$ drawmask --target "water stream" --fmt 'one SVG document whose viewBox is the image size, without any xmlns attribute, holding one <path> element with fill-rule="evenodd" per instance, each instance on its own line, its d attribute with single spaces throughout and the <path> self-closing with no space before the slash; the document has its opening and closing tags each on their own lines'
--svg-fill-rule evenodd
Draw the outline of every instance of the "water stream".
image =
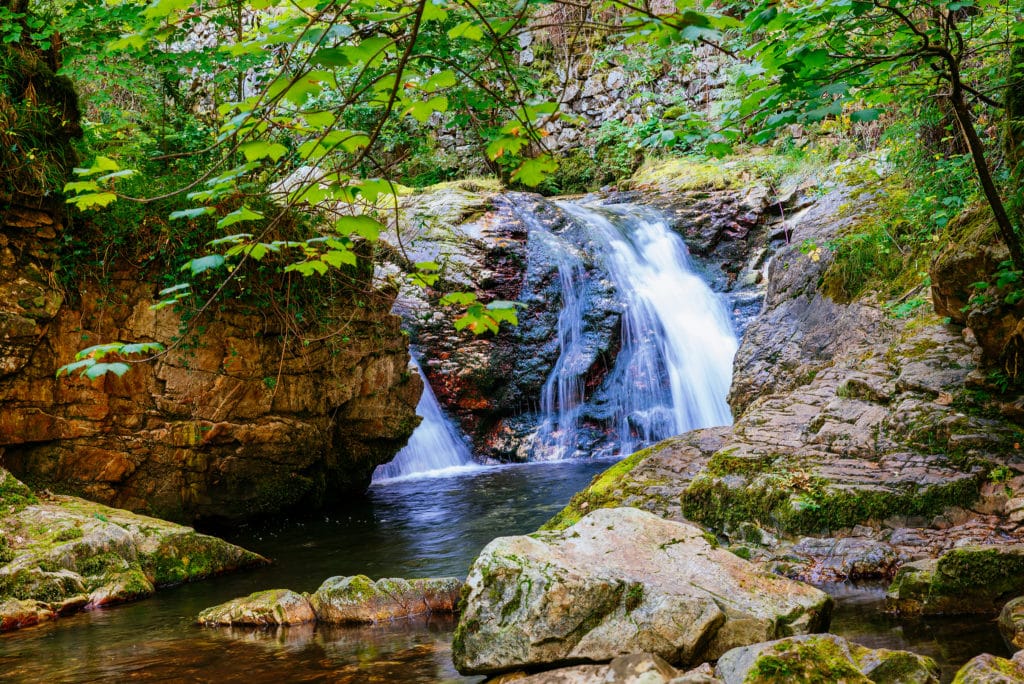
<svg viewBox="0 0 1024 684">
<path fill-rule="evenodd" d="M 558 322 L 559 357 L 544 387 L 541 400 L 542 418 L 533 449 L 545 459 L 581 455 L 581 420 L 588 415 L 604 423 L 612 435 L 605 452 L 621 456 L 661 440 L 693 429 L 730 424 L 733 418 L 726 400 L 738 341 L 723 301 L 693 270 L 685 244 L 657 211 L 633 205 L 598 205 L 558 202 L 557 207 L 584 229 L 585 245 L 572 245 L 565 236 L 553 234 L 534 220 L 530 237 L 543 240 L 557 260 L 563 302 Z M 609 279 L 622 304 L 618 352 L 610 372 L 590 396 L 585 395 L 585 377 L 590 370 L 591 356 L 583 330 L 587 304 L 582 293 L 587 274 L 580 252 L 583 248 L 593 253 L 599 263 L 597 270 Z"/>
<path fill-rule="evenodd" d="M 446 417 L 417 360 L 413 354 L 413 365 L 423 381 L 423 390 L 415 412 L 423 419 L 405 446 L 391 462 L 378 466 L 373 473 L 373 482 L 378 483 L 404 478 L 431 476 L 437 477 L 450 475 L 460 471 L 469 471 L 479 468 L 474 463 L 470 451 L 456 429 Z"/>
</svg>

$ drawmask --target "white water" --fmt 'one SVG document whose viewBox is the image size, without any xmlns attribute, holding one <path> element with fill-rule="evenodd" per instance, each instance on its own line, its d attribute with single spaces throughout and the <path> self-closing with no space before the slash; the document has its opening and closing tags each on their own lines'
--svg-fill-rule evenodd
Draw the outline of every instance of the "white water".
<svg viewBox="0 0 1024 684">
<path fill-rule="evenodd" d="M 657 213 L 634 206 L 591 207 L 561 201 L 559 208 L 584 225 L 594 248 L 603 256 L 604 266 L 626 308 L 621 322 L 621 346 L 613 367 L 601 388 L 611 414 L 615 453 L 627 454 L 642 446 L 698 428 L 731 424 L 732 418 L 726 398 L 731 380 L 732 364 L 738 342 L 722 300 L 691 270 L 686 246 Z M 585 369 L 577 362 L 583 312 L 579 298 L 580 260 L 571 250 L 556 251 L 563 290 L 563 305 L 558 324 L 560 357 L 546 383 L 542 401 L 543 419 L 534 444 L 539 456 L 547 458 L 573 457 L 578 445 Z"/>
<path fill-rule="evenodd" d="M 473 461 L 469 450 L 443 412 L 418 362 L 413 358 L 413 363 L 423 382 L 424 387 L 415 412 L 424 419 L 413 433 L 405 447 L 388 463 L 377 466 L 371 480 L 376 483 L 416 477 L 445 477 L 456 473 L 479 468 Z"/>
</svg>

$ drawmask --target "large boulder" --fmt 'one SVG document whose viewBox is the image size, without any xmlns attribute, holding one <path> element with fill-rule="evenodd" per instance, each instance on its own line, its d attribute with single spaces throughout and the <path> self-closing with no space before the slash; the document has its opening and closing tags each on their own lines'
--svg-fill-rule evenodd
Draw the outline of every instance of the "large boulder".
<svg viewBox="0 0 1024 684">
<path fill-rule="evenodd" d="M 606 664 L 582 665 L 556 669 L 526 676 L 511 674 L 503 676 L 519 684 L 712 684 L 721 682 L 714 678 L 709 666 L 705 664 L 703 668 L 686 673 L 682 673 L 657 656 L 644 653 L 621 656 Z"/>
<path fill-rule="evenodd" d="M 455 578 L 412 579 L 387 578 L 374 581 L 363 575 L 346 577 L 339 576 L 328 578 L 310 598 L 310 603 L 319 623 L 348 624 L 375 623 L 431 613 L 452 613 L 456 611 L 462 582 Z"/>
<path fill-rule="evenodd" d="M 198 623 L 207 626 L 262 626 L 295 625 L 314 622 L 317 618 L 307 597 L 287 589 L 280 589 L 257 592 L 204 610 L 198 617 Z"/>
<path fill-rule="evenodd" d="M 643 652 L 655 654 L 674 665 L 688 665 L 715 658 L 731 648 L 770 639 L 825 629 L 830 618 L 831 598 L 811 586 L 759 571 L 754 565 L 709 543 L 700 529 L 685 523 L 673 522 L 631 507 L 597 510 L 565 530 L 496 539 L 484 549 L 470 570 L 463 610 L 452 647 L 456 668 L 465 673 L 494 673 L 523 666 L 554 665 L 576 661 L 607 661 L 624 654 Z"/>
<path fill-rule="evenodd" d="M 1008 599 L 1024 593 L 1024 543 L 986 546 L 967 546 L 948 551 L 939 558 L 908 563 L 899 569 L 888 591 L 887 604 L 891 611 L 906 615 L 997 613 Z"/>
<path fill-rule="evenodd" d="M 47 495 L 36 497 L 10 474 L 0 468 L 0 580 L 0 596 L 6 600 L 0 608 L 0 631 L 32 625 L 54 615 L 66 615 L 85 608 L 127 602 L 150 596 L 160 587 L 198 580 L 221 573 L 268 562 L 263 557 L 217 538 L 201 534 L 187 527 L 66 496 Z"/>
<path fill-rule="evenodd" d="M 982 654 L 969 661 L 958 671 L 953 680 L 953 684 L 1021 684 L 1024 680 L 1024 660 L 1016 655 L 1010 660 L 989 654 Z"/>
<path fill-rule="evenodd" d="M 727 684 L 768 684 L 774 682 L 843 682 L 847 684 L 939 684 L 939 669 L 933 659 L 905 651 L 875 650 L 852 643 L 832 634 L 798 636 L 734 649 L 721 656 L 716 667 L 716 675 Z"/>
<path fill-rule="evenodd" d="M 1004 605 L 998 617 L 998 623 L 999 629 L 1005 641 L 1011 648 L 1018 649 L 1024 648 L 1024 597 L 1016 597 Z"/>
</svg>

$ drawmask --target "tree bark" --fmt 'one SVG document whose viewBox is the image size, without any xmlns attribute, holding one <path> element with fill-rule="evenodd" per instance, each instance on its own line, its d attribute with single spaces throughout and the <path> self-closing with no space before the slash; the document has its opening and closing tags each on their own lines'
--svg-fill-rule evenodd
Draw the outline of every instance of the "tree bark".
<svg viewBox="0 0 1024 684">
<path fill-rule="evenodd" d="M 953 111 L 964 139 L 971 154 L 982 189 L 993 213 L 1001 238 L 1008 249 L 1015 269 L 1024 272 L 1024 250 L 996 186 L 986 159 L 982 142 L 976 130 L 959 84 L 959 73 L 953 73 L 953 86 L 949 96 Z"/>
</svg>

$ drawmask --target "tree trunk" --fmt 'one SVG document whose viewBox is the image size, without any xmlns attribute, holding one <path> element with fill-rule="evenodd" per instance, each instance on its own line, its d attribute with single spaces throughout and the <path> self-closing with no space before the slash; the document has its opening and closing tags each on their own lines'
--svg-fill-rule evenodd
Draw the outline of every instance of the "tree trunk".
<svg viewBox="0 0 1024 684">
<path fill-rule="evenodd" d="M 1010 206 L 1019 226 L 1024 224 L 1024 184 L 1024 45 L 1018 45 L 1011 51 L 1011 55 L 1004 100 L 1006 108 L 1006 123 L 1004 133 L 1004 147 L 1006 162 L 1010 172 L 1011 191 L 1010 196 Z"/>
<path fill-rule="evenodd" d="M 1001 238 L 1008 249 L 1015 269 L 1024 272 L 1024 250 L 993 179 L 984 151 L 982 142 L 976 130 L 959 84 L 959 74 L 954 74 L 953 85 L 949 98 L 960 129 L 972 157 L 981 186 L 993 213 Z"/>
</svg>

